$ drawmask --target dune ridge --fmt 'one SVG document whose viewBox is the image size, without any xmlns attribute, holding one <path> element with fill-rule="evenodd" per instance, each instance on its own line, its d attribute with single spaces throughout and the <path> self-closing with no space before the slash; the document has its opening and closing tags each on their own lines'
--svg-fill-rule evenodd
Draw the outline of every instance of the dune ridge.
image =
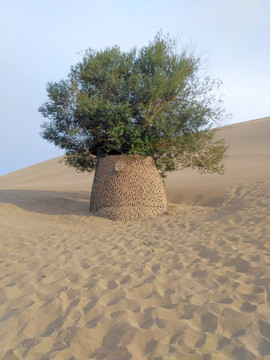
<svg viewBox="0 0 270 360">
<path fill-rule="evenodd" d="M 167 212 L 163 216 L 124 222 L 116 222 L 92 216 L 88 211 L 90 191 L 93 175 L 79 174 L 60 163 L 58 158 L 0 177 L 0 358 L 4 360 L 24 359 L 57 360 L 105 359 L 112 360 L 180 360 L 270 359 L 270 117 L 224 127 L 219 134 L 230 144 L 225 175 L 200 175 L 188 169 L 170 174 L 166 181 L 166 194 L 170 203 Z"/>
</svg>

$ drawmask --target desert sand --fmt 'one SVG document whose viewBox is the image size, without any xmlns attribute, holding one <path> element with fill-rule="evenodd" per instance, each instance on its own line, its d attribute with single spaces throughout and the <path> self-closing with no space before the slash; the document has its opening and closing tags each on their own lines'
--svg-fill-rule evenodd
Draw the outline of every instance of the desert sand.
<svg viewBox="0 0 270 360">
<path fill-rule="evenodd" d="M 91 215 L 88 210 L 93 175 L 79 174 L 67 167 L 56 158 L 0 177 L 0 226 L 0 360 L 26 359 L 41 360 L 80 360 L 84 359 L 109 360 L 216 360 L 235 359 L 239 360 L 270 359 L 270 117 L 223 127 L 220 134 L 230 145 L 229 155 L 226 161 L 225 175 L 202 175 L 188 169 L 170 174 L 166 181 L 166 192 L 169 203 L 167 214 L 157 217 L 124 222 L 114 222 Z"/>
</svg>

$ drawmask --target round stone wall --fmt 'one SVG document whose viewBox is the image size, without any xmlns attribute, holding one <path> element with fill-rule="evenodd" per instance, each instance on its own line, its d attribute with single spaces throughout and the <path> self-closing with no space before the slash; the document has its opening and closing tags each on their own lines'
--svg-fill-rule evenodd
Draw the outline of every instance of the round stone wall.
<svg viewBox="0 0 270 360">
<path fill-rule="evenodd" d="M 167 204 L 165 192 L 162 180 L 157 170 L 152 157 L 147 157 L 136 155 L 115 155 L 102 158 L 98 158 L 92 189 L 90 204 L 90 211 L 98 216 L 107 218 L 113 220 L 129 220 L 144 217 L 159 215 L 163 213 L 167 208 Z"/>
</svg>

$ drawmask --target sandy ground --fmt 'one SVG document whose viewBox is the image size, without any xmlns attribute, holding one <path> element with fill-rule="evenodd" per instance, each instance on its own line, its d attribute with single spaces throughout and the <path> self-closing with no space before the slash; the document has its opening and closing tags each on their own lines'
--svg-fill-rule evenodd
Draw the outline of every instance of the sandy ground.
<svg viewBox="0 0 270 360">
<path fill-rule="evenodd" d="M 180 171 L 169 175 L 166 182 L 166 191 L 170 205 L 166 214 L 160 217 L 124 222 L 116 222 L 92 216 L 88 211 L 92 175 L 79 174 L 61 164 L 55 159 L 0 177 L 0 220 L 1 224 L 0 245 L 0 360 L 26 359 L 59 360 L 103 359 L 114 360 L 180 360 L 193 359 L 212 360 L 235 359 L 239 360 L 270 359 L 270 117 L 224 127 L 220 133 L 230 145 L 230 155 L 226 161 L 226 175 L 200 175 L 191 170 Z"/>
</svg>

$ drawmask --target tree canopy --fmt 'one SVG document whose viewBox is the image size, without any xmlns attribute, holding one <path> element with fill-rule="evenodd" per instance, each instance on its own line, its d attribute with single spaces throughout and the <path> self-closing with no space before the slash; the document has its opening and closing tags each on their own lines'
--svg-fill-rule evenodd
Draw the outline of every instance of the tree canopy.
<svg viewBox="0 0 270 360">
<path fill-rule="evenodd" d="M 81 61 L 70 69 L 67 79 L 48 83 L 47 88 L 48 100 L 38 109 L 47 120 L 42 125 L 42 137 L 66 151 L 66 163 L 81 171 L 90 171 L 94 169 L 96 156 L 105 156 L 119 154 L 134 154 L 152 156 L 161 173 L 185 167 L 197 168 L 201 172 L 223 172 L 223 162 L 227 148 L 223 140 L 216 140 L 213 126 L 226 116 L 221 100 L 216 99 L 213 90 L 219 86 L 219 81 L 206 76 L 201 76 L 201 59 L 186 49 L 178 51 L 176 42 L 159 32 L 153 41 L 139 50 L 135 48 L 125 53 L 117 46 L 98 51 L 90 49 L 86 50 Z"/>
</svg>

